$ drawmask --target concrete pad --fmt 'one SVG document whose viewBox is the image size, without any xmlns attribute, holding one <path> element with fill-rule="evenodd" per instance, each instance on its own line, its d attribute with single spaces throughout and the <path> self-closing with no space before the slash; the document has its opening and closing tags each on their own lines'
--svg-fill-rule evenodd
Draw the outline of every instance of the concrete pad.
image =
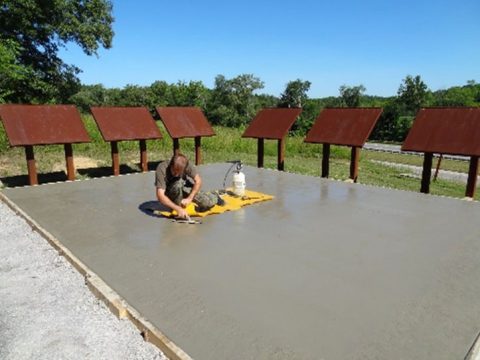
<svg viewBox="0 0 480 360">
<path fill-rule="evenodd" d="M 274 195 L 274 200 L 246 207 L 238 211 L 204 218 L 201 225 L 179 224 L 147 215 L 138 209 L 143 203 L 154 200 L 154 174 L 150 173 L 3 190 L 4 194 L 58 239 L 142 314 L 195 359 L 463 359 L 480 331 L 480 230 L 477 223 L 480 216 L 480 203 L 345 183 L 298 175 L 246 167 L 247 188 Z M 199 167 L 207 188 L 220 188 L 229 164 L 213 164 Z"/>
</svg>

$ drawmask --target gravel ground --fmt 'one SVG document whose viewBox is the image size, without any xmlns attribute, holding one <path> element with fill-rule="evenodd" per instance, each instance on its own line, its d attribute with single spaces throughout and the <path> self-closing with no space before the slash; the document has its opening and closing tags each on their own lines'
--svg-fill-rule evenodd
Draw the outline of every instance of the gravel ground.
<svg viewBox="0 0 480 360">
<path fill-rule="evenodd" d="M 163 359 L 167 358 L 154 346 L 144 341 L 139 332 L 128 320 L 119 320 L 109 311 L 103 303 L 96 299 L 86 286 L 83 277 L 36 232 L 31 229 L 26 222 L 7 207 L 4 203 L 0 202 L 0 359 Z"/>
</svg>

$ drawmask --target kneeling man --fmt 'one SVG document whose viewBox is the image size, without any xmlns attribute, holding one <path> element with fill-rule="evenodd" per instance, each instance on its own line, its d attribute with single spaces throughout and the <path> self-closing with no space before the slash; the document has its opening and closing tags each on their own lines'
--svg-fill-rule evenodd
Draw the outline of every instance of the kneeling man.
<svg viewBox="0 0 480 360">
<path fill-rule="evenodd" d="M 192 202 L 196 204 L 196 210 L 200 212 L 206 211 L 217 204 L 222 205 L 223 201 L 218 194 L 200 191 L 202 180 L 195 166 L 189 163 L 188 159 L 182 154 L 175 154 L 169 162 L 164 161 L 159 164 L 156 170 L 156 177 L 155 182 L 157 199 L 164 205 L 177 212 L 178 216 L 182 218 L 187 218 L 187 213 L 185 208 Z"/>
</svg>

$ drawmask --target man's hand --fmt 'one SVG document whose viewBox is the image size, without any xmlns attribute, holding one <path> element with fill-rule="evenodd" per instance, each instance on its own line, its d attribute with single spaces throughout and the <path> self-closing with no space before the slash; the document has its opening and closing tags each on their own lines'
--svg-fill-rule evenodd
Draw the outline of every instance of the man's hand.
<svg viewBox="0 0 480 360">
<path fill-rule="evenodd" d="M 180 208 L 176 210 L 177 212 L 177 214 L 179 218 L 183 218 L 186 219 L 188 214 L 187 215 L 187 211 L 184 208 Z"/>
<path fill-rule="evenodd" d="M 165 194 L 165 189 L 157 188 L 157 197 L 160 202 L 161 203 L 166 206 L 173 210 L 176 210 L 178 217 L 186 219 L 188 214 L 187 214 L 186 210 L 182 207 L 177 205 L 170 200 Z"/>
<path fill-rule="evenodd" d="M 189 197 L 182 199 L 181 201 L 181 205 L 184 209 L 185 208 L 192 202 L 192 199 Z"/>
</svg>

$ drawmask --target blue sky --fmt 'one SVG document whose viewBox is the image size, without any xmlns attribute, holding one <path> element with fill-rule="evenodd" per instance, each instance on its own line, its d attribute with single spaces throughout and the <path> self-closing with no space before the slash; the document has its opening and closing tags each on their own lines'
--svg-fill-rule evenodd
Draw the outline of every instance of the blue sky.
<svg viewBox="0 0 480 360">
<path fill-rule="evenodd" d="M 348 0 L 244 1 L 138 0 L 114 0 L 114 32 L 113 47 L 108 50 L 101 49 L 98 57 L 85 55 L 76 45 L 71 44 L 59 54 L 65 62 L 79 66 L 84 72 L 79 76 L 83 84 L 101 83 L 107 87 L 122 87 L 128 84 L 148 85 L 157 80 L 170 82 L 198 80 L 213 88 L 215 75 L 222 74 L 229 78 L 245 73 L 252 73 L 266 83 L 262 93 L 278 95 L 283 91 L 287 82 L 298 78 L 312 81 L 309 97 L 337 96 L 340 85 L 364 85 L 369 95 L 394 96 L 405 75 L 420 75 L 430 89 L 435 90 L 463 84 L 472 79 L 480 83 L 480 0 L 396 0 Z"/>
</svg>

